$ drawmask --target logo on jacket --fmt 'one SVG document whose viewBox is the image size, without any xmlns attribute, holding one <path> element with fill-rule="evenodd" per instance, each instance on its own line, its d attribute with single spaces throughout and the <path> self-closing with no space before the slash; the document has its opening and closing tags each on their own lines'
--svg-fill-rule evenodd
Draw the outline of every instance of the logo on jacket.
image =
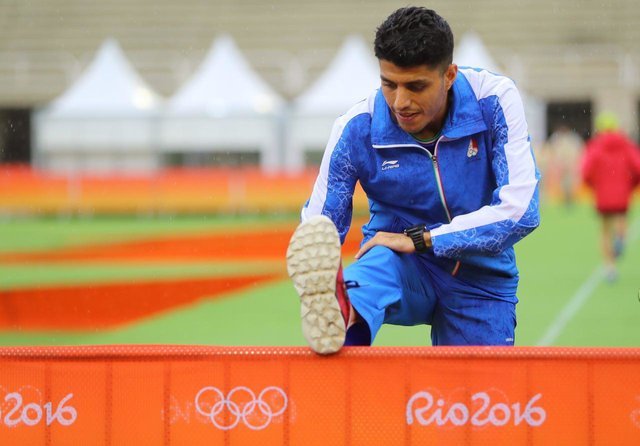
<svg viewBox="0 0 640 446">
<path fill-rule="evenodd" d="M 478 145 L 476 140 L 472 138 L 470 141 L 467 153 L 467 157 L 470 158 L 476 156 L 478 153 Z"/>
<path fill-rule="evenodd" d="M 399 161 L 397 160 L 386 160 L 382 163 L 382 167 L 381 165 L 383 171 L 386 170 L 397 168 L 399 168 Z"/>
</svg>

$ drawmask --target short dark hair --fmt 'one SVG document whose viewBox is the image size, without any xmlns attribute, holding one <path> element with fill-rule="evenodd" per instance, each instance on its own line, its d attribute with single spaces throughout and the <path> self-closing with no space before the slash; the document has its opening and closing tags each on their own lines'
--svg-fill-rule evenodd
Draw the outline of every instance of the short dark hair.
<svg viewBox="0 0 640 446">
<path fill-rule="evenodd" d="M 393 12 L 377 29 L 374 44 L 375 55 L 379 59 L 389 61 L 400 67 L 411 67 L 425 65 L 431 68 L 441 67 L 443 70 L 451 64 L 453 59 L 454 37 L 448 23 L 434 11 L 423 7 L 404 7 Z"/>
</svg>

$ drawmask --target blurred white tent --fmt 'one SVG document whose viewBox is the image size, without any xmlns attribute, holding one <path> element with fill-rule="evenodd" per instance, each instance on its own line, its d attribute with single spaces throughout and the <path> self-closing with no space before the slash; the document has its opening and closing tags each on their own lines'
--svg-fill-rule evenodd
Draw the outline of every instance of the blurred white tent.
<svg viewBox="0 0 640 446">
<path fill-rule="evenodd" d="M 475 31 L 469 31 L 464 34 L 456 45 L 454 52 L 454 63 L 460 66 L 465 66 L 477 68 L 483 68 L 489 71 L 513 76 L 516 73 L 505 73 L 501 67 L 494 59 L 484 44 L 480 36 Z M 530 95 L 520 87 L 520 93 L 523 100 L 524 107 L 530 134 L 535 146 L 544 142 L 544 136 L 546 133 L 546 107 L 544 102 Z M 517 83 L 519 79 L 514 79 Z"/>
<path fill-rule="evenodd" d="M 380 86 L 379 70 L 377 62 L 367 44 L 361 36 L 352 35 L 347 37 L 331 63 L 312 86 L 294 101 L 289 123 L 287 147 L 286 166 L 287 170 L 294 171 L 301 169 L 304 165 L 305 152 L 323 150 L 330 135 L 332 125 L 336 118 L 347 111 L 354 104 L 370 95 L 374 89 Z"/>
<path fill-rule="evenodd" d="M 230 36 L 222 35 L 215 40 L 202 64 L 168 102 L 161 122 L 160 141 L 161 150 L 166 153 L 199 159 L 198 155 L 223 154 L 259 153 L 261 167 L 268 172 L 277 169 L 280 163 L 280 119 L 284 102 L 257 74 L 242 55 Z"/>
<path fill-rule="evenodd" d="M 492 72 L 499 73 L 502 71 L 489 52 L 483 42 L 480 36 L 475 31 L 468 31 L 463 35 L 455 47 L 453 61 L 458 65 L 485 69 Z"/>
<path fill-rule="evenodd" d="M 39 167 L 62 172 L 150 171 L 158 167 L 158 160 L 154 148 L 156 118 L 161 99 L 139 76 L 129 62 L 115 39 L 108 39 L 102 44 L 92 62 L 69 89 L 47 106 L 34 114 L 34 144 L 37 163 Z"/>
</svg>

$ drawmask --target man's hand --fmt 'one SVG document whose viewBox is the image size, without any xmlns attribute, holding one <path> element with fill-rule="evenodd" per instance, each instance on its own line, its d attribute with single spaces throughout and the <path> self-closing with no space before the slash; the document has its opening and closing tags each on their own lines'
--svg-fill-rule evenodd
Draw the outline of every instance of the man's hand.
<svg viewBox="0 0 640 446">
<path fill-rule="evenodd" d="M 415 252 L 415 248 L 412 239 L 402 233 L 378 232 L 364 244 L 356 254 L 355 256 L 356 260 L 366 253 L 371 248 L 378 245 L 385 246 L 397 252 L 406 253 L 411 253 Z"/>
</svg>

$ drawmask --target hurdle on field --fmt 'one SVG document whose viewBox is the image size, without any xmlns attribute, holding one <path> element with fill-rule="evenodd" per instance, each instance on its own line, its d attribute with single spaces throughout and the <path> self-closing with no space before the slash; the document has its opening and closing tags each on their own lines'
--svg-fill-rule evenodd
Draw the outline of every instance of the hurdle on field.
<svg viewBox="0 0 640 446">
<path fill-rule="evenodd" d="M 478 445 L 485 444 L 534 445 L 565 444 L 596 445 L 635 445 L 640 444 L 640 349 L 611 348 L 507 347 L 442 347 L 432 348 L 352 347 L 330 357 L 321 357 L 302 347 L 238 347 L 113 345 L 69 347 L 0 347 L 0 444 L 56 445 L 67 444 L 108 445 L 184 445 L 207 444 L 254 445 Z"/>
</svg>

